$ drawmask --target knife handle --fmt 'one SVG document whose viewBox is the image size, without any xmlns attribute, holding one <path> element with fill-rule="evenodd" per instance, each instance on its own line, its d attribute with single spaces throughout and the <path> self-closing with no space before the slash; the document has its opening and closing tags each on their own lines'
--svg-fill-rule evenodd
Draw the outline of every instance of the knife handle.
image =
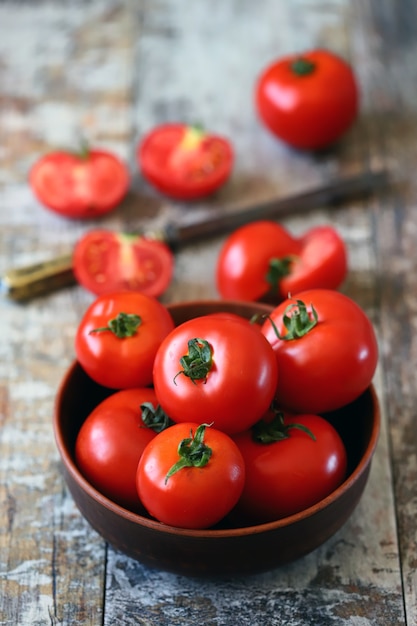
<svg viewBox="0 0 417 626">
<path fill-rule="evenodd" d="M 1 278 L 0 285 L 0 292 L 4 294 L 13 300 L 23 301 L 42 294 L 47 293 L 65 286 L 73 285 L 76 282 L 72 267 L 72 255 L 67 254 L 50 260 L 8 270 Z"/>
</svg>

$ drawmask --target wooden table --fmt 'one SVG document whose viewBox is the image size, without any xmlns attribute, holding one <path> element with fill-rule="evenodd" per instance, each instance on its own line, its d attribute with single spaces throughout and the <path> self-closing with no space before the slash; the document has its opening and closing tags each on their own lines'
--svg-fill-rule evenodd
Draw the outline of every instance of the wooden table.
<svg viewBox="0 0 417 626">
<path fill-rule="evenodd" d="M 307 189 L 341 176 L 387 166 L 400 184 L 367 200 L 352 201 L 335 210 L 322 206 L 306 215 L 284 218 L 283 223 L 297 235 L 313 224 L 333 223 L 347 240 L 351 270 L 342 290 L 357 301 L 373 319 L 380 343 L 380 365 L 375 379 L 384 423 L 365 496 L 347 524 L 321 548 L 297 562 L 261 575 L 202 582 L 148 569 L 106 545 L 79 514 L 63 482 L 52 430 L 52 413 L 57 386 L 74 356 L 73 337 L 79 319 L 93 298 L 80 287 L 68 288 L 22 304 L 0 299 L 0 624 L 5 625 L 155 625 L 326 626 L 415 625 L 417 621 L 417 430 L 416 426 L 417 190 L 415 170 L 417 161 L 417 4 L 368 0 L 217 1 L 157 0 L 92 0 L 82 3 L 4 1 L 0 6 L 0 272 L 67 252 L 80 235 L 99 224 L 67 220 L 45 210 L 35 199 L 27 183 L 28 169 L 40 155 L 58 146 L 76 147 L 82 135 L 94 144 L 110 148 L 128 161 L 132 175 L 132 195 L 98 225 L 118 230 L 160 226 L 168 219 L 194 219 L 220 207 L 230 208 Z M 318 46 L 330 47 L 353 63 L 361 88 L 361 111 L 356 125 L 336 148 L 319 155 L 293 151 L 271 137 L 256 119 L 252 98 L 253 85 L 261 67 L 279 55 Z M 135 148 L 140 137 L 156 123 L 176 120 L 203 125 L 233 138 L 237 158 L 232 178 L 214 198 L 192 205 L 164 200 L 143 181 L 135 164 Z M 163 298 L 164 303 L 218 296 L 213 278 L 216 256 L 224 237 L 193 244 L 177 253 L 175 279 Z"/>
</svg>

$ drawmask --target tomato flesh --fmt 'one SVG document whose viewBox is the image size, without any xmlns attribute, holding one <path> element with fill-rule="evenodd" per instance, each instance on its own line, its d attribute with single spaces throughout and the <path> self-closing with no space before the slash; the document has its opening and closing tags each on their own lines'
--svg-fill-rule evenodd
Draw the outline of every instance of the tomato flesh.
<svg viewBox="0 0 417 626">
<path fill-rule="evenodd" d="M 174 257 L 168 246 L 160 241 L 148 239 L 137 235 L 126 235 L 104 230 L 94 230 L 87 233 L 76 244 L 73 255 L 73 262 L 74 274 L 81 285 L 96 295 L 122 290 L 139 291 L 147 295 L 158 297 L 168 288 L 172 278 L 174 267 Z"/>
<path fill-rule="evenodd" d="M 43 205 L 55 212 L 69 218 L 88 219 L 107 213 L 116 207 L 127 193 L 130 180 L 129 173 L 125 164 L 112 153 L 101 150 L 89 150 L 82 156 L 65 152 L 55 152 L 47 154 L 37 161 L 31 170 L 29 180 L 34 193 Z"/>
<path fill-rule="evenodd" d="M 138 165 L 145 179 L 161 192 L 173 198 L 185 200 L 193 200 L 210 194 L 224 184 L 231 173 L 234 157 L 230 142 L 226 139 L 216 135 L 205 133 L 195 128 L 180 124 L 165 124 L 155 128 L 146 135 L 138 147 L 137 154 Z"/>
</svg>

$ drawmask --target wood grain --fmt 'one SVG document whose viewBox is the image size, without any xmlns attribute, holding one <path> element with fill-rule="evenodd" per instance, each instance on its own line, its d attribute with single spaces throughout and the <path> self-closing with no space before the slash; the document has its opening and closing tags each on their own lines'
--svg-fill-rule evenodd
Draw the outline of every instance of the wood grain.
<svg viewBox="0 0 417 626">
<path fill-rule="evenodd" d="M 27 184 L 28 171 L 38 156 L 58 146 L 76 147 L 82 137 L 113 150 L 130 163 L 133 193 L 99 225 L 111 229 L 158 227 L 168 219 L 194 219 L 219 207 L 233 207 L 304 189 L 339 175 L 388 166 L 400 180 L 393 191 L 331 210 L 323 206 L 308 215 L 285 218 L 285 225 L 297 235 L 316 223 L 331 222 L 340 230 L 349 248 L 350 275 L 342 289 L 364 307 L 375 324 L 382 352 L 375 382 L 382 405 L 383 428 L 365 495 L 349 522 L 326 544 L 298 562 L 259 576 L 202 582 L 148 569 L 108 547 L 80 516 L 62 480 L 51 424 L 56 388 L 74 355 L 73 338 L 78 321 L 93 297 L 76 286 L 21 305 L 0 299 L 0 624 L 5 626 L 62 625 L 227 625 L 412 626 L 417 623 L 416 536 L 417 469 L 416 400 L 416 203 L 417 122 L 416 7 L 412 2 L 392 3 L 369 0 L 307 0 L 251 2 L 247 0 L 207 3 L 182 0 L 93 0 L 63 4 L 47 0 L 35 3 L 9 2 L 0 3 L 0 271 L 66 252 L 82 233 L 97 224 L 65 220 L 43 209 L 34 198 Z M 282 54 L 315 46 L 331 47 L 353 63 L 361 86 L 361 113 L 357 123 L 340 144 L 326 153 L 314 155 L 293 151 L 271 137 L 256 119 L 251 94 L 260 67 Z M 232 180 L 212 198 L 191 206 L 162 198 L 142 180 L 135 163 L 135 149 L 140 136 L 156 123 L 175 120 L 201 124 L 233 138 L 237 157 Z M 191 245 L 177 253 L 174 281 L 162 299 L 166 302 L 218 297 L 214 277 L 215 261 L 224 237 Z"/>
</svg>

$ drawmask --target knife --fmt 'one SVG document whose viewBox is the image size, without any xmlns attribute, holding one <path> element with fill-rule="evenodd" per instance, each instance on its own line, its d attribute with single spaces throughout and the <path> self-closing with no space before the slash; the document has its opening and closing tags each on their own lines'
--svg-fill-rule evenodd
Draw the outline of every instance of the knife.
<svg viewBox="0 0 417 626">
<path fill-rule="evenodd" d="M 162 240 L 174 250 L 186 244 L 232 230 L 251 221 L 263 219 L 275 219 L 285 216 L 301 213 L 322 206 L 334 206 L 352 198 L 371 194 L 388 185 L 389 177 L 386 170 L 362 173 L 333 181 L 326 185 L 286 197 L 268 201 L 248 207 L 225 211 L 216 211 L 208 217 L 198 221 L 187 223 L 167 223 L 160 231 L 142 232 L 143 236 Z M 23 267 L 10 269 L 0 278 L 0 292 L 13 300 L 22 301 L 76 283 L 72 267 L 72 254 L 66 254 L 59 257 Z"/>
</svg>

